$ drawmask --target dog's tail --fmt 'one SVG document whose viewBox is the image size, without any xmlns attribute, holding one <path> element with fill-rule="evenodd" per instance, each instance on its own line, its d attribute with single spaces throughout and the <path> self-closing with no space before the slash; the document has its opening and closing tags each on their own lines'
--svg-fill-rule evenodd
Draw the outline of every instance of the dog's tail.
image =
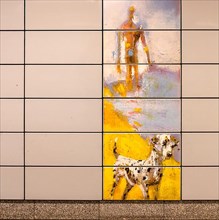
<svg viewBox="0 0 219 220">
<path fill-rule="evenodd" d="M 116 158 L 117 159 L 119 155 L 117 152 L 117 142 L 118 138 L 116 136 L 114 143 L 113 152 Z"/>
</svg>

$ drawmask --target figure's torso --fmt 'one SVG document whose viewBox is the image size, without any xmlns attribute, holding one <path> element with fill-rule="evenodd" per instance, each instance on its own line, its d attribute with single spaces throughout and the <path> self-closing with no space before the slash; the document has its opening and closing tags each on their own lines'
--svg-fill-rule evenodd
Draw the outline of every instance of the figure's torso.
<svg viewBox="0 0 219 220">
<path fill-rule="evenodd" d="M 127 30 L 128 31 L 123 31 L 122 34 L 123 39 L 125 43 L 125 47 L 127 50 L 131 48 L 132 49 L 137 49 L 136 47 L 139 40 L 141 34 L 140 31 L 140 27 L 133 22 L 127 21 L 121 26 L 121 29 Z"/>
</svg>

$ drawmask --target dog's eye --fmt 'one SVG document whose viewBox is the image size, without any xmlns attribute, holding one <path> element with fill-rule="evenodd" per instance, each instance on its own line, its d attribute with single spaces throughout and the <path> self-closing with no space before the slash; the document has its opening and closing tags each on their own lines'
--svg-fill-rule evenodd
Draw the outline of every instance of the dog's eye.
<svg viewBox="0 0 219 220">
<path fill-rule="evenodd" d="M 178 146 L 179 145 L 175 144 L 171 147 L 173 148 Z"/>
<path fill-rule="evenodd" d="M 164 142 L 163 140 L 163 145 L 164 147 L 167 143 L 166 139 Z"/>
</svg>

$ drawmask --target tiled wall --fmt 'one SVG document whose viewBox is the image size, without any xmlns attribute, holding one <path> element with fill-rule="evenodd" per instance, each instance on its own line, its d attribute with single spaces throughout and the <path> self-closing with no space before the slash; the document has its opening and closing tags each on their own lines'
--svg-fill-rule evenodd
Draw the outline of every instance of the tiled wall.
<svg viewBox="0 0 219 220">
<path fill-rule="evenodd" d="M 107 66 L 113 64 L 112 57 L 108 50 L 107 42 L 114 38 L 116 26 L 107 26 L 107 21 L 111 19 L 109 12 L 103 10 L 103 3 L 109 6 L 112 2 L 115 8 L 122 0 L 26 0 L 0 0 L 0 108 L 1 112 L 0 133 L 0 199 L 33 200 L 103 200 L 103 72 L 107 71 Z M 219 200 L 219 74 L 219 0 L 181 0 L 181 29 L 166 31 L 156 25 L 148 28 L 154 29 L 166 39 L 175 34 L 179 35 L 180 43 L 177 49 L 181 50 L 181 61 L 170 64 L 181 65 L 181 95 L 177 100 L 180 104 L 180 127 L 177 131 L 181 136 L 181 200 Z M 171 62 L 167 57 L 156 61 L 160 65 Z M 156 0 L 160 1 L 172 1 L 170 0 Z"/>
</svg>

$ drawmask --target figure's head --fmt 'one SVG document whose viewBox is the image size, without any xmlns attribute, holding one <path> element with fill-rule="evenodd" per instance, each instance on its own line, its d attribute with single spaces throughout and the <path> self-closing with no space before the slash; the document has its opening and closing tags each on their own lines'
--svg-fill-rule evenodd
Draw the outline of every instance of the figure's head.
<svg viewBox="0 0 219 220">
<path fill-rule="evenodd" d="M 163 159 L 169 159 L 173 154 L 173 149 L 179 145 L 179 141 L 174 137 L 170 135 L 166 134 L 162 134 L 160 135 L 155 135 L 151 140 L 151 141 L 153 145 L 154 150 L 159 152 L 163 157 Z"/>
<path fill-rule="evenodd" d="M 134 18 L 135 8 L 134 6 L 130 6 L 128 10 L 129 21 L 130 20 L 132 20 Z"/>
</svg>

